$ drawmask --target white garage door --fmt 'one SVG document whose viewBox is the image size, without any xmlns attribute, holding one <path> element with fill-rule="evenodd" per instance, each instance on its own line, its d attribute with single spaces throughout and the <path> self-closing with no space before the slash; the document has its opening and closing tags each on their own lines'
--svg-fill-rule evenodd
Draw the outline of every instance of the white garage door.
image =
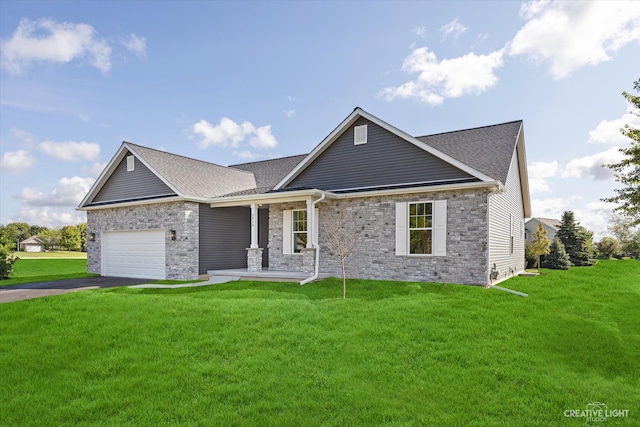
<svg viewBox="0 0 640 427">
<path fill-rule="evenodd" d="M 161 229 L 148 230 L 110 231 L 102 233 L 102 276 L 108 276 L 138 278 L 165 279 L 165 231 Z"/>
</svg>

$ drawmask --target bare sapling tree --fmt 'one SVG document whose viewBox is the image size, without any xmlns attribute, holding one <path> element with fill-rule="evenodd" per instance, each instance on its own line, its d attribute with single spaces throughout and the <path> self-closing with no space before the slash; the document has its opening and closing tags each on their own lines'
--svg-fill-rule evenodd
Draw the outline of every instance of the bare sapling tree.
<svg viewBox="0 0 640 427">
<path fill-rule="evenodd" d="M 354 230 L 344 223 L 344 211 L 340 211 L 339 215 L 336 221 L 330 222 L 325 229 L 329 237 L 327 246 L 330 253 L 340 261 L 342 274 L 343 288 L 343 299 L 346 299 L 346 281 L 345 262 L 347 258 L 355 253 L 356 245 L 356 236 Z"/>
</svg>

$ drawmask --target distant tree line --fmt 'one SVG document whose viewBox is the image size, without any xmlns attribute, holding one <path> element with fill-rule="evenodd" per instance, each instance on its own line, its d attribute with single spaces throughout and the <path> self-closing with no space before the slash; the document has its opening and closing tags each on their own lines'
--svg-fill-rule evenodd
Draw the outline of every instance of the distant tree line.
<svg viewBox="0 0 640 427">
<path fill-rule="evenodd" d="M 5 247 L 9 251 L 19 251 L 19 243 L 32 236 L 38 236 L 43 242 L 44 250 L 86 251 L 87 245 L 87 226 L 86 222 L 75 225 L 68 225 L 58 228 L 52 228 L 36 225 L 30 225 L 24 222 L 13 222 L 6 225 L 0 225 L 0 246 Z"/>
<path fill-rule="evenodd" d="M 593 240 L 593 233 L 576 221 L 572 211 L 567 211 L 563 213 L 556 235 L 550 242 L 541 224 L 533 235 L 533 241 L 526 246 L 525 253 L 528 269 L 535 266 L 556 269 L 567 269 L 571 266 L 589 266 L 595 264 L 595 257 L 609 258 L 614 257 L 621 258 L 626 257 L 640 259 L 640 228 L 634 228 L 633 221 L 625 217 L 614 214 L 607 229 L 615 237 L 604 237 L 595 244 Z"/>
</svg>

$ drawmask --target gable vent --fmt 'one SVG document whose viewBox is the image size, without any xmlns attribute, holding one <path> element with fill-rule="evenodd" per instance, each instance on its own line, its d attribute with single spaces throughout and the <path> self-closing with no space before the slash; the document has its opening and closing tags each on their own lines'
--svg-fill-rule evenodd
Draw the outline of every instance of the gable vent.
<svg viewBox="0 0 640 427">
<path fill-rule="evenodd" d="M 133 155 L 129 155 L 128 157 L 127 155 L 127 171 L 134 171 L 135 167 L 135 158 Z"/>
<path fill-rule="evenodd" d="M 355 126 L 354 129 L 354 145 L 365 144 L 367 143 L 367 125 L 362 125 L 360 126 Z"/>
</svg>

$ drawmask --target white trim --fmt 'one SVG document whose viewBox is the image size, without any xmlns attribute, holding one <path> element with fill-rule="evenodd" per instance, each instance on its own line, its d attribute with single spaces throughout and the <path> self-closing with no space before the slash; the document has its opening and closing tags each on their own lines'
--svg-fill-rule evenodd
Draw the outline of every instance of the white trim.
<svg viewBox="0 0 640 427">
<path fill-rule="evenodd" d="M 282 236 L 283 250 L 283 254 L 288 255 L 293 253 L 292 246 L 292 210 L 283 210 L 283 231 Z"/>
<path fill-rule="evenodd" d="M 408 252 L 408 202 L 397 202 L 396 206 L 395 245 L 395 256 L 406 256 Z"/>
<path fill-rule="evenodd" d="M 492 178 L 469 166 L 451 157 L 393 126 L 370 114 L 358 107 L 345 119 L 317 146 L 284 178 L 273 188 L 277 190 L 288 184 L 326 149 L 350 126 L 360 117 L 364 118 L 433 155 L 477 178 L 486 182 L 494 181 Z"/>
<path fill-rule="evenodd" d="M 433 235 L 432 252 L 434 256 L 446 256 L 447 238 L 447 200 L 437 200 L 433 202 Z"/>
<path fill-rule="evenodd" d="M 91 211 L 105 209 L 136 206 L 153 204 L 164 203 L 178 202 L 182 201 L 184 202 L 207 203 L 207 200 L 202 199 L 179 197 L 181 196 L 176 196 L 172 197 L 168 197 L 159 199 L 147 199 L 138 201 L 134 201 L 118 203 L 118 202 L 101 205 L 81 207 L 76 208 L 76 210 L 81 211 Z"/>
</svg>

